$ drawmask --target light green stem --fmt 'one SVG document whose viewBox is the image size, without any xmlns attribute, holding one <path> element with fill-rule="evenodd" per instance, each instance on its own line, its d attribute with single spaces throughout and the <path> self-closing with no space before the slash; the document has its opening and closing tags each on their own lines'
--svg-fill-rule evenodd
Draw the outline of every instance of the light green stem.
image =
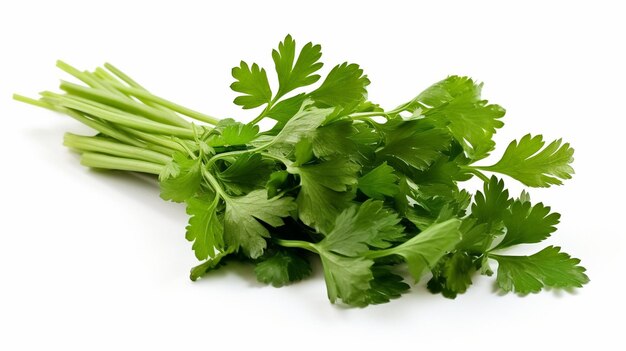
<svg viewBox="0 0 626 351">
<path fill-rule="evenodd" d="M 310 251 L 310 252 L 319 253 L 314 243 L 304 241 L 296 240 L 274 239 L 274 242 L 279 245 L 284 247 L 297 248 L 304 249 Z"/>
<path fill-rule="evenodd" d="M 88 103 L 80 98 L 48 93 L 44 96 L 54 99 L 58 99 L 58 102 L 61 106 L 81 111 L 84 113 L 115 123 L 151 133 L 163 134 L 177 136 L 191 139 L 194 135 L 191 129 L 173 126 L 138 117 L 123 111 L 114 111 L 109 108 L 100 106 L 95 102 Z"/>
<path fill-rule="evenodd" d="M 215 125 L 219 122 L 219 119 L 208 115 L 203 114 L 154 95 L 142 89 L 130 87 L 115 83 L 111 83 L 114 87 L 122 92 L 132 95 L 138 98 L 144 99 L 158 104 L 177 112 L 200 121 Z"/>
<path fill-rule="evenodd" d="M 138 103 L 130 99 L 122 98 L 106 90 L 89 88 L 68 82 L 62 80 L 60 87 L 63 90 L 71 94 L 107 105 L 123 111 L 142 116 L 149 119 L 162 123 L 185 128 L 190 128 L 191 123 L 178 116 L 173 116 L 165 112 L 143 104 Z"/>
<path fill-rule="evenodd" d="M 105 67 L 108 67 L 109 71 L 99 67 L 97 67 L 94 74 L 102 80 L 102 84 L 106 86 L 109 89 L 115 91 L 115 93 L 125 97 L 128 99 L 133 100 L 132 95 L 124 93 L 113 87 L 111 83 L 115 83 L 120 84 L 124 82 L 130 86 L 138 88 L 147 92 L 149 91 L 111 65 L 105 63 Z M 181 118 L 175 112 L 165 107 L 147 100 L 139 98 L 136 99 L 145 104 L 170 115 L 174 118 Z"/>
<path fill-rule="evenodd" d="M 81 136 L 70 133 L 66 133 L 64 137 L 64 145 L 68 147 L 84 151 L 90 151 L 102 153 L 125 158 L 141 160 L 164 165 L 168 163 L 171 159 L 171 157 L 144 148 L 126 145 L 99 137 L 93 137 Z"/>
<path fill-rule="evenodd" d="M 158 175 L 161 173 L 163 166 L 155 163 L 118 157 L 95 153 L 87 152 L 82 154 L 81 159 L 81 164 L 88 167 L 103 169 L 107 169 L 140 172 Z"/>
</svg>

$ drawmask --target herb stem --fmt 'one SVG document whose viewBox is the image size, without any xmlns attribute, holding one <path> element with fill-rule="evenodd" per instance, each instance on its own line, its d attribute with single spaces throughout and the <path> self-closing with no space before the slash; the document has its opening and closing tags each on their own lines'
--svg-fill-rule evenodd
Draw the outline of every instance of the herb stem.
<svg viewBox="0 0 626 351">
<path fill-rule="evenodd" d="M 292 165 L 294 163 L 293 162 L 283 157 L 269 153 L 265 152 L 263 152 L 260 154 L 264 157 L 276 160 L 282 163 L 286 166 L 288 167 Z"/>
<path fill-rule="evenodd" d="M 487 183 L 489 182 L 489 178 L 483 173 L 479 170 L 474 167 L 470 166 L 461 166 L 460 168 L 476 176 L 482 180 L 483 181 Z"/>
<path fill-rule="evenodd" d="M 97 137 L 92 137 L 76 135 L 71 133 L 66 133 L 64 137 L 64 145 L 81 151 L 89 151 L 102 153 L 125 158 L 134 159 L 150 162 L 163 165 L 167 164 L 172 158 L 163 154 L 140 147 L 131 146 Z"/>
<path fill-rule="evenodd" d="M 249 123 L 250 125 L 254 125 L 261 121 L 267 114 L 271 109 L 276 102 L 280 97 L 281 96 L 277 95 L 269 102 L 268 103 L 263 111 L 255 118 L 250 122 Z"/>
<path fill-rule="evenodd" d="M 298 240 L 297 240 L 274 239 L 274 242 L 279 245 L 284 247 L 297 248 L 304 249 L 314 253 L 318 253 L 318 251 L 314 243 Z"/>
<path fill-rule="evenodd" d="M 153 102 L 177 112 L 200 121 L 214 125 L 218 125 L 219 119 L 196 111 L 177 104 L 170 101 L 154 95 L 142 89 L 122 85 L 122 84 L 111 82 L 111 85 L 122 92 L 129 94 L 138 98 L 147 100 Z"/>
<path fill-rule="evenodd" d="M 141 104 L 129 99 L 124 99 L 105 90 L 99 89 L 89 88 L 68 82 L 62 80 L 60 87 L 63 90 L 71 94 L 93 101 L 105 104 L 116 108 L 123 111 L 138 115 L 162 123 L 186 128 L 190 128 L 191 123 L 176 115 L 172 115 L 144 104 Z"/>
<path fill-rule="evenodd" d="M 193 131 L 190 129 L 165 124 L 142 118 L 138 118 L 137 116 L 124 111 L 114 109 L 109 107 L 105 107 L 96 102 L 87 102 L 78 97 L 66 96 L 50 93 L 44 93 L 45 97 L 57 102 L 60 106 L 81 111 L 84 113 L 95 116 L 101 119 L 140 130 L 152 133 L 171 135 L 188 138 L 193 138 Z"/>
<path fill-rule="evenodd" d="M 108 62 L 104 64 L 105 69 L 99 68 L 101 67 L 96 68 L 96 75 L 102 76 L 108 80 L 109 86 L 117 92 L 126 96 L 132 99 L 132 95 L 120 91 L 114 88 L 110 83 L 116 83 L 121 84 L 120 80 L 130 86 L 147 92 L 149 91 L 126 74 Z M 145 104 L 173 115 L 177 115 L 174 111 L 164 106 L 158 104 L 149 100 L 138 97 L 135 97 L 140 101 Z M 109 71 L 112 75 L 108 73 Z"/>
<path fill-rule="evenodd" d="M 230 199 L 230 196 L 224 191 L 215 177 L 209 172 L 208 167 L 202 167 L 201 171 L 203 176 L 209 183 L 213 188 L 218 195 L 226 202 Z"/>
<path fill-rule="evenodd" d="M 160 175 L 163 166 L 155 163 L 125 158 L 106 155 L 98 153 L 86 152 L 81 155 L 81 164 L 88 167 L 95 168 L 118 170 L 139 172 Z"/>
</svg>

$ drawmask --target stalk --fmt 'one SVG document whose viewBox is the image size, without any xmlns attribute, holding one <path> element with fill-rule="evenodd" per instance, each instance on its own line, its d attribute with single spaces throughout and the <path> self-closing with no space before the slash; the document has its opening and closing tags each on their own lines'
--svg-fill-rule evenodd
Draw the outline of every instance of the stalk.
<svg viewBox="0 0 626 351">
<path fill-rule="evenodd" d="M 213 125 L 217 125 L 219 119 L 196 111 L 177 104 L 152 94 L 144 90 L 137 88 L 125 86 L 114 82 L 110 83 L 117 89 L 122 92 L 129 94 L 133 96 L 153 102 L 177 112 L 200 121 Z"/>
<path fill-rule="evenodd" d="M 304 249 L 314 253 L 319 253 L 318 251 L 313 243 L 299 240 L 274 239 L 274 242 L 279 245 L 284 247 Z"/>
<path fill-rule="evenodd" d="M 81 136 L 70 133 L 66 133 L 64 137 L 64 145 L 84 152 L 92 151 L 131 159 L 135 159 L 164 165 L 171 160 L 171 157 L 160 153 L 143 148 L 127 145 L 112 141 L 99 137 L 93 137 Z"/>
<path fill-rule="evenodd" d="M 189 128 L 192 124 L 176 115 L 169 114 L 161 110 L 156 109 L 147 105 L 136 102 L 130 99 L 125 99 L 106 90 L 89 88 L 68 82 L 62 81 L 59 88 L 71 94 L 90 100 L 105 104 L 127 112 L 139 115 L 157 122 L 185 128 Z"/>
<path fill-rule="evenodd" d="M 86 102 L 77 97 L 46 93 L 45 97 L 56 99 L 59 105 L 68 108 L 74 109 L 110 122 L 133 128 L 142 131 L 159 134 L 164 134 L 193 139 L 194 134 L 191 129 L 173 126 L 142 118 L 137 118 L 137 116 L 121 110 L 115 111 L 112 108 L 100 106 L 97 102 Z"/>
<path fill-rule="evenodd" d="M 155 163 L 119 157 L 105 155 L 100 153 L 84 152 L 81 157 L 81 164 L 85 166 L 93 168 L 117 170 L 139 172 L 159 175 L 164 166 Z"/>
</svg>

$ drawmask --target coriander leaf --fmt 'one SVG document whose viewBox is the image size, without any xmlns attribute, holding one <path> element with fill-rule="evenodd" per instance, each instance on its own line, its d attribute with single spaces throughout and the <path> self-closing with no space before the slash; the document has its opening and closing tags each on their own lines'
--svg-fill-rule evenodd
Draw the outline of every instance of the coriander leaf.
<svg viewBox="0 0 626 351">
<path fill-rule="evenodd" d="M 382 248 L 386 248 L 390 247 L 392 243 L 397 241 L 403 237 L 403 227 L 399 225 L 400 219 L 397 214 L 390 210 L 383 207 L 383 201 L 375 201 L 370 199 L 358 206 L 354 205 L 346 209 L 338 215 L 335 221 L 334 227 L 318 245 L 325 249 L 344 256 L 355 256 L 360 255 L 369 250 L 369 247 Z"/>
<path fill-rule="evenodd" d="M 472 176 L 463 171 L 460 166 L 464 166 L 465 158 L 461 156 L 450 156 L 445 153 L 442 153 L 425 170 L 412 170 L 411 177 L 416 184 L 424 186 L 425 185 L 433 185 L 437 184 L 443 186 L 453 189 L 457 188 L 457 182 L 469 180 Z"/>
<path fill-rule="evenodd" d="M 529 256 L 511 256 L 489 255 L 489 257 L 498 261 L 497 280 L 498 286 L 505 292 L 515 292 L 519 294 L 537 293 L 544 287 L 565 288 L 580 287 L 590 280 L 585 273 L 585 267 L 579 266 L 580 260 L 575 258 L 571 258 L 568 254 L 560 252 L 560 247 L 549 246 L 539 252 Z"/>
<path fill-rule="evenodd" d="M 326 107 L 332 107 L 339 106 L 343 107 L 357 105 L 365 99 L 367 95 L 366 86 L 370 84 L 370 81 L 357 64 L 349 64 L 346 62 L 336 66 L 331 70 L 321 86 L 309 94 L 310 98 L 314 100 L 319 106 Z"/>
<path fill-rule="evenodd" d="M 195 159 L 191 159 L 185 155 L 177 152 L 173 155 L 173 159 L 165 168 L 159 177 L 160 193 L 160 197 L 165 200 L 169 200 L 177 202 L 183 202 L 193 196 L 200 188 L 202 178 L 201 173 L 201 169 L 202 163 L 200 158 Z"/>
<path fill-rule="evenodd" d="M 376 151 L 377 158 L 381 160 L 389 162 L 395 168 L 404 169 L 408 166 L 420 170 L 424 170 L 436 159 L 441 155 L 441 152 L 448 148 L 450 144 L 450 139 L 445 131 L 434 127 L 423 120 L 413 120 L 409 121 L 391 121 L 381 127 L 384 133 L 385 142 L 383 147 Z"/>
<path fill-rule="evenodd" d="M 483 185 L 483 192 L 477 191 L 474 197 L 474 203 L 471 208 L 472 214 L 470 215 L 480 223 L 488 223 L 496 227 L 503 219 L 513 201 L 509 196 L 508 190 L 504 188 L 504 181 L 492 176 L 489 181 Z"/>
<path fill-rule="evenodd" d="M 319 158 L 326 158 L 337 155 L 349 155 L 356 152 L 356 143 L 350 138 L 355 132 L 353 125 L 351 120 L 340 120 L 319 127 L 310 133 L 313 154 Z"/>
<path fill-rule="evenodd" d="M 386 303 L 393 299 L 399 298 L 404 293 L 410 289 L 410 286 L 403 281 L 403 277 L 392 272 L 390 266 L 374 265 L 370 268 L 373 274 L 373 278 L 370 282 L 370 289 L 367 291 L 366 304 L 379 304 Z"/>
<path fill-rule="evenodd" d="M 278 123 L 271 130 L 278 132 L 296 113 L 300 111 L 304 102 L 308 95 L 302 93 L 286 99 L 282 100 L 276 104 L 272 106 L 266 116 L 277 121 Z"/>
<path fill-rule="evenodd" d="M 232 68 L 232 76 L 237 80 L 229 86 L 233 91 L 241 93 L 244 95 L 237 96 L 234 100 L 234 104 L 241 106 L 245 109 L 249 109 L 257 107 L 270 102 L 272 95 L 265 69 L 260 68 L 255 62 L 250 68 L 247 63 L 241 60 L 240 66 Z"/>
<path fill-rule="evenodd" d="M 295 145 L 293 151 L 295 161 L 294 165 L 299 166 L 306 163 L 310 162 L 313 158 L 313 147 L 311 142 L 308 137 L 302 137 Z"/>
<path fill-rule="evenodd" d="M 288 167 L 287 171 L 300 176 L 300 190 L 296 199 L 298 206 L 298 216 L 304 223 L 323 232 L 329 232 L 333 225 L 335 218 L 343 209 L 347 207 L 354 194 L 348 190 L 357 183 L 357 177 L 360 167 L 356 164 L 346 159 L 337 158 L 329 160 L 316 164 Z"/>
<path fill-rule="evenodd" d="M 266 246 L 265 238 L 270 236 L 268 230 L 256 219 L 258 219 L 274 227 L 283 225 L 283 221 L 281 217 L 286 217 L 296 208 L 292 198 L 288 197 L 275 197 L 268 200 L 266 189 L 255 190 L 241 197 L 229 197 L 225 199 L 226 205 L 224 220 L 224 237 L 226 242 L 229 247 L 235 250 L 241 248 L 246 256 L 253 258 L 260 257 Z"/>
<path fill-rule="evenodd" d="M 373 278 L 373 274 L 370 268 L 373 264 L 373 261 L 362 257 L 351 258 L 340 256 L 328 251 L 320 250 L 319 252 L 322 262 L 329 300 L 333 303 L 340 299 L 347 304 L 361 307 L 367 305 L 369 297 L 368 293 L 370 289 L 370 282 Z"/>
<path fill-rule="evenodd" d="M 345 158 L 336 158 L 334 159 L 326 160 L 320 163 L 303 165 L 296 167 L 288 167 L 287 171 L 293 174 L 297 174 L 301 177 L 310 177 L 310 180 L 314 181 L 320 185 L 335 191 L 340 192 L 347 191 L 349 187 L 357 183 L 357 175 L 361 167 Z"/>
<path fill-rule="evenodd" d="M 563 180 L 571 178 L 574 171 L 570 164 L 573 162 L 574 149 L 570 147 L 569 143 L 562 144 L 562 140 L 560 139 L 554 141 L 544 148 L 545 143 L 541 135 L 533 136 L 527 134 L 518 141 L 511 142 L 505 151 L 501 159 L 495 164 L 491 166 L 479 166 L 474 168 L 505 174 L 519 181 L 528 186 L 535 187 L 548 187 L 551 185 L 561 185 Z"/>
<path fill-rule="evenodd" d="M 494 249 L 499 249 L 509 247 L 513 245 L 528 243 L 537 243 L 542 241 L 548 237 L 556 230 L 556 226 L 559 222 L 560 214 L 550 212 L 550 207 L 545 206 L 541 203 L 532 206 L 530 202 L 515 201 L 511 206 L 504 218 L 504 224 L 507 229 L 506 234 L 502 240 Z"/>
<path fill-rule="evenodd" d="M 489 223 L 482 223 L 478 222 L 475 218 L 467 217 L 461 221 L 462 223 L 459 229 L 462 235 L 462 240 L 457 244 L 456 249 L 459 250 L 463 250 L 474 249 L 475 246 L 481 243 L 486 239 L 491 238 L 492 232 L 489 228 Z M 487 248 L 480 246 L 474 250 L 481 252 Z"/>
<path fill-rule="evenodd" d="M 409 183 L 409 179 L 404 175 L 400 173 L 398 183 L 398 193 L 394 197 L 394 201 L 395 209 L 401 216 L 405 217 L 410 208 L 410 200 L 414 202 L 414 190 Z"/>
<path fill-rule="evenodd" d="M 320 126 L 333 111 L 333 108 L 323 109 L 312 107 L 300 111 L 289 120 L 278 134 L 276 135 L 271 143 L 274 145 L 288 144 L 292 145 L 296 143 L 305 135 L 313 131 Z"/>
<path fill-rule="evenodd" d="M 221 219 L 217 213 L 217 206 L 219 202 L 219 198 L 216 194 L 212 196 L 206 195 L 188 198 L 186 212 L 190 216 L 188 225 L 186 228 L 186 239 L 194 242 L 192 247 L 198 260 L 203 260 L 209 257 L 215 257 L 215 249 L 222 250 L 224 243 L 223 235 L 224 233 L 224 226 Z"/>
<path fill-rule="evenodd" d="M 268 193 L 268 197 L 271 198 L 277 196 L 280 191 L 284 190 L 284 186 L 287 182 L 289 175 L 288 171 L 280 170 L 282 171 L 277 171 L 270 174 L 269 178 L 266 184 L 266 186 Z"/>
<path fill-rule="evenodd" d="M 446 187 L 442 187 L 435 185 L 424 186 L 420 184 L 413 194 L 412 200 L 416 202 L 412 207 L 407 208 L 404 216 L 418 228 L 422 230 L 427 228 L 434 223 L 444 221 L 454 217 L 463 217 L 466 208 L 468 207 L 470 198 L 469 194 L 464 190 L 455 189 L 448 194 L 449 189 Z"/>
<path fill-rule="evenodd" d="M 234 161 L 223 171 L 217 173 L 217 177 L 222 181 L 226 189 L 236 195 L 240 195 L 251 191 L 257 188 L 264 186 L 267 178 L 272 171 L 274 164 L 271 160 L 263 159 L 260 153 L 247 153 L 236 157 Z"/>
<path fill-rule="evenodd" d="M 257 137 L 260 128 L 256 125 L 245 124 L 236 122 L 226 126 L 220 130 L 220 135 L 215 135 L 209 139 L 208 144 L 211 146 L 221 146 L 244 145 L 249 143 Z"/>
<path fill-rule="evenodd" d="M 399 189 L 398 181 L 399 177 L 394 174 L 395 170 L 385 162 L 383 163 L 358 179 L 358 189 L 366 195 L 371 198 L 382 200 L 386 196 L 392 197 L 398 193 Z"/>
<path fill-rule="evenodd" d="M 481 94 L 482 84 L 477 84 L 471 79 L 467 77 L 451 76 L 431 86 L 415 98 L 410 107 L 413 111 L 419 107 L 425 109 L 424 116 L 440 127 L 447 128 L 454 137 L 463 147 L 471 159 L 476 160 L 486 157 L 496 144 L 491 139 L 497 128 L 504 126 L 500 118 L 504 116 L 505 110 L 498 105 L 490 104 L 485 100 L 481 100 Z"/>
<path fill-rule="evenodd" d="M 272 55 L 279 81 L 279 88 L 276 97 L 280 97 L 294 89 L 312 84 L 318 81 L 320 76 L 314 73 L 320 69 L 323 65 L 319 60 L 321 57 L 321 45 L 314 45 L 310 42 L 304 45 L 299 54 L 296 62 L 294 63 L 296 48 L 296 44 L 290 35 L 287 35 L 283 41 L 279 43 L 278 50 L 273 50 Z"/>
<path fill-rule="evenodd" d="M 305 174 L 301 176 L 301 189 L 296 199 L 298 207 L 298 217 L 302 222 L 318 231 L 326 231 L 331 229 L 335 217 L 345 208 L 350 204 L 350 200 L 354 197 L 353 193 L 347 191 L 341 192 L 335 191 L 317 183 L 313 176 Z"/>
<path fill-rule="evenodd" d="M 471 276 L 475 271 L 475 267 L 471 256 L 465 252 L 457 251 L 456 252 L 443 258 L 433 270 L 433 276 L 427 285 L 428 289 L 433 293 L 442 293 L 443 297 L 454 298 L 459 294 L 463 294 L 472 283 Z"/>
<path fill-rule="evenodd" d="M 229 251 L 224 251 L 218 253 L 212 258 L 211 258 L 199 265 L 192 268 L 190 274 L 190 280 L 194 281 L 203 276 L 207 273 L 211 271 L 215 270 L 224 265 L 224 261 L 221 260 L 233 252 Z"/>
<path fill-rule="evenodd" d="M 291 250 L 282 250 L 267 258 L 257 263 L 254 270 L 258 281 L 266 284 L 270 284 L 275 287 L 281 287 L 293 282 L 299 281 L 310 275 L 311 269 L 309 261 Z"/>
<path fill-rule="evenodd" d="M 407 263 L 410 273 L 416 282 L 419 280 L 423 272 L 426 268 L 432 269 L 442 256 L 454 248 L 457 243 L 461 240 L 459 229 L 460 221 L 457 219 L 451 219 L 444 222 L 434 224 L 414 237 L 395 247 L 381 251 L 370 251 L 369 257 L 387 256 L 393 254 L 402 256 Z"/>
</svg>

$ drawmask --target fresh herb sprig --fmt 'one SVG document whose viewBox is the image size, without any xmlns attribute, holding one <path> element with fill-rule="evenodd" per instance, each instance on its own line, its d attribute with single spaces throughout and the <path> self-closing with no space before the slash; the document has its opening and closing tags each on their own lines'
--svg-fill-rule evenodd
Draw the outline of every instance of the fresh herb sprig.
<svg viewBox="0 0 626 351">
<path fill-rule="evenodd" d="M 534 293 L 546 288 L 577 288 L 588 282 L 584 267 L 558 247 L 548 246 L 529 256 L 508 256 L 505 251 L 514 245 L 539 243 L 554 233 L 561 216 L 542 203 L 531 203 L 528 192 L 512 199 L 498 175 L 506 175 L 532 188 L 559 185 L 572 175 L 573 148 L 559 140 L 547 144 L 541 136 L 526 135 L 510 143 L 500 160 L 490 164 L 484 160 L 495 147 L 492 137 L 503 124 L 504 109 L 481 98 L 481 85 L 466 77 L 450 76 L 390 111 L 368 100 L 366 87 L 371 83 L 358 64 L 338 63 L 314 89 L 303 89 L 320 82 L 321 46 L 308 43 L 299 50 L 289 34 L 272 53 L 277 79 L 277 91 L 272 91 L 266 69 L 243 61 L 232 70 L 235 104 L 245 109 L 259 109 L 259 115 L 247 124 L 203 114 L 158 97 L 109 63 L 92 71 L 81 71 L 59 60 L 57 66 L 84 84 L 61 81 L 61 93 L 43 92 L 38 100 L 16 95 L 14 99 L 66 114 L 99 132 L 93 136 L 66 135 L 63 144 L 81 153 L 81 163 L 89 167 L 157 174 L 163 199 L 184 203 L 190 218 L 185 233 L 200 264 L 191 271 L 192 281 L 234 259 L 251 263 L 259 281 L 279 287 L 305 278 L 311 273 L 310 258 L 321 258 L 329 299 L 358 307 L 387 302 L 410 289 L 402 273 L 404 266 L 415 283 L 429 273 L 428 290 L 452 298 L 464 293 L 478 274 L 492 276 L 491 263 L 497 262 L 496 282 L 503 292 Z M 472 195 L 458 185 L 476 176 L 484 181 L 484 189 Z M 276 121 L 273 128 L 261 132 L 257 123 L 268 118 Z"/>
</svg>

